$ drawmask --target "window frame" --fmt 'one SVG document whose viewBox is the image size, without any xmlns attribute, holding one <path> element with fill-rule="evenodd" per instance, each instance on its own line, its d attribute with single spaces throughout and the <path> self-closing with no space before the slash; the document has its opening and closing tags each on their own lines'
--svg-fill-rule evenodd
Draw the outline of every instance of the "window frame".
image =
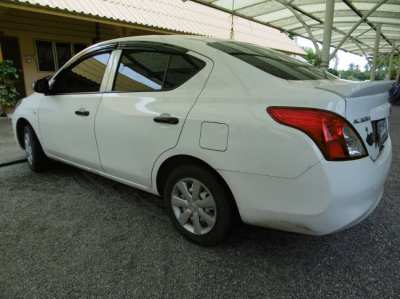
<svg viewBox="0 0 400 299">
<path fill-rule="evenodd" d="M 77 54 L 80 52 L 75 52 L 74 45 L 79 44 L 86 45 L 86 48 L 89 47 L 90 43 L 82 42 L 76 42 L 57 40 L 53 40 L 45 39 L 37 38 L 39 39 L 34 39 L 33 43 L 34 43 L 35 56 L 36 68 L 38 72 L 43 73 L 47 73 L 56 72 L 62 68 L 62 66 L 59 66 L 58 63 L 57 47 L 57 43 L 65 44 L 69 44 L 71 53 L 71 58 L 72 58 Z M 47 42 L 51 44 L 51 49 L 53 57 L 54 70 L 48 71 L 44 71 L 40 69 L 39 55 L 37 44 L 37 42 Z"/>
<path fill-rule="evenodd" d="M 191 50 L 174 45 L 161 43 L 157 42 L 147 41 L 139 41 L 135 42 L 120 43 L 117 49 L 113 51 L 117 54 L 113 57 L 113 63 L 112 67 L 110 71 L 109 80 L 107 84 L 107 89 L 106 93 L 126 94 L 135 93 L 156 93 L 173 91 L 191 80 L 203 70 L 207 67 L 208 62 L 204 59 L 188 54 Z M 163 88 L 159 90 L 135 91 L 119 91 L 113 90 L 116 80 L 120 64 L 124 50 L 130 50 L 140 52 L 150 52 L 163 53 L 171 55 L 176 54 L 174 55 L 190 56 L 201 61 L 204 64 L 192 77 L 178 85 L 172 88 Z M 164 73 L 167 74 L 168 72 Z M 168 65 L 167 68 L 168 71 Z"/>
<path fill-rule="evenodd" d="M 110 73 L 110 68 L 114 60 L 114 54 L 113 47 L 103 47 L 105 48 L 96 49 L 80 56 L 75 59 L 70 63 L 65 65 L 60 69 L 57 72 L 51 79 L 49 83 L 49 87 L 50 86 L 48 95 L 51 96 L 66 95 L 89 94 L 99 94 L 103 93 L 106 85 L 109 79 Z M 84 92 L 76 92 L 62 93 L 52 92 L 52 88 L 58 77 L 64 73 L 64 72 L 69 70 L 88 58 L 105 53 L 109 53 L 110 55 L 104 72 L 99 91 L 93 92 L 94 91 Z"/>
</svg>

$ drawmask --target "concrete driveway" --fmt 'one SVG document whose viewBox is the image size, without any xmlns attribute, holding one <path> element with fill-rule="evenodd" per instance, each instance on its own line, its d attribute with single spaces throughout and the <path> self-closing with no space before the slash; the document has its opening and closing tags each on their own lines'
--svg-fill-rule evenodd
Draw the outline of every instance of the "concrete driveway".
<svg viewBox="0 0 400 299">
<path fill-rule="evenodd" d="M 312 237 L 245 226 L 238 228 L 226 244 L 215 248 L 202 248 L 185 241 L 170 225 L 159 198 L 71 167 L 60 165 L 45 174 L 34 174 L 23 164 L 0 168 L 0 298 L 22 297 L 33 298 L 65 297 L 148 298 L 333 298 L 400 298 L 400 107 L 395 107 L 392 122 L 392 135 L 394 147 L 394 159 L 383 200 L 374 213 L 361 224 L 346 231 L 323 237 Z"/>
<path fill-rule="evenodd" d="M 0 165 L 13 161 L 17 160 L 24 159 L 25 153 L 21 149 L 16 143 L 12 130 L 11 124 L 11 120 L 6 117 L 0 117 Z"/>
</svg>

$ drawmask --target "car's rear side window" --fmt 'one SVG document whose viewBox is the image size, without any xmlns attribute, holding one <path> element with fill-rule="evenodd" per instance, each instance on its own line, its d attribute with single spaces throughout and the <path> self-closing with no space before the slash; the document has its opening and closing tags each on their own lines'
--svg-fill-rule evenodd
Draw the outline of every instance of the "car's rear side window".
<svg viewBox="0 0 400 299">
<path fill-rule="evenodd" d="M 137 92 L 154 91 L 171 90 L 183 84 L 191 78 L 204 67 L 205 63 L 198 59 L 187 54 L 160 52 L 148 50 L 143 51 L 135 49 L 127 49 L 122 52 L 112 91 L 123 92 Z"/>
<path fill-rule="evenodd" d="M 225 42 L 212 42 L 207 44 L 210 46 L 224 52 L 241 60 L 265 72 L 277 77 L 288 80 L 309 80 L 330 79 L 334 78 L 327 73 L 315 67 L 284 54 L 270 49 L 259 47 L 251 44 L 227 41 Z"/>
</svg>

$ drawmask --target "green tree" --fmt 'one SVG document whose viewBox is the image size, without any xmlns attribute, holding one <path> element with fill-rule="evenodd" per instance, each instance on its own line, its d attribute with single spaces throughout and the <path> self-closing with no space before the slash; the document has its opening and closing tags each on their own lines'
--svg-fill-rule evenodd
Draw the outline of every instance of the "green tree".
<svg viewBox="0 0 400 299">
<path fill-rule="evenodd" d="M 315 53 L 314 49 L 310 48 L 304 48 L 304 50 L 306 54 L 304 57 L 305 58 L 307 62 L 315 66 L 319 66 L 320 64 L 320 59 L 316 53 Z"/>
<path fill-rule="evenodd" d="M 348 70 L 340 70 L 339 73 L 340 78 L 348 80 L 353 80 L 362 81 L 367 80 L 369 79 L 370 73 L 369 68 L 365 68 L 365 70 L 361 72 L 360 66 L 350 62 Z"/>
</svg>

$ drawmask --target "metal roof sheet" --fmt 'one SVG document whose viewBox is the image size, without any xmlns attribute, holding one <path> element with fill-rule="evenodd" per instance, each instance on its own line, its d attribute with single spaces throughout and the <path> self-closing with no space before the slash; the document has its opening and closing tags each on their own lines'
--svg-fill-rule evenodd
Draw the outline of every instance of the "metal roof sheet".
<svg viewBox="0 0 400 299">
<path fill-rule="evenodd" d="M 340 46 L 340 48 L 357 54 L 371 54 L 374 48 L 375 34 L 378 25 L 381 25 L 381 34 L 380 53 L 386 53 L 391 51 L 394 42 L 400 45 L 400 0 L 335 0 L 335 7 L 332 38 L 332 46 Z M 308 26 L 311 33 L 317 41 L 322 42 L 325 7 L 326 1 L 320 0 L 192 0 L 192 1 L 220 9 L 227 12 L 232 12 L 236 15 L 267 25 L 292 34 L 310 38 L 309 33 L 302 21 Z M 367 16 L 360 26 L 355 29 L 348 40 L 341 45 L 340 42 L 351 28 L 365 16 Z M 379 7 L 374 11 L 375 6 Z M 369 15 L 370 11 L 374 12 Z"/>
<path fill-rule="evenodd" d="M 228 13 L 190 1 L 174 0 L 1 0 L 5 2 L 16 3 L 31 6 L 36 6 L 53 10 L 58 10 L 70 13 L 91 16 L 98 18 L 113 20 L 118 22 L 148 26 L 170 31 L 208 36 L 220 38 L 229 38 L 231 29 L 231 17 Z M 305 52 L 285 35 L 278 30 L 244 18 L 235 18 L 235 39 L 293 53 L 302 54 Z"/>
</svg>

